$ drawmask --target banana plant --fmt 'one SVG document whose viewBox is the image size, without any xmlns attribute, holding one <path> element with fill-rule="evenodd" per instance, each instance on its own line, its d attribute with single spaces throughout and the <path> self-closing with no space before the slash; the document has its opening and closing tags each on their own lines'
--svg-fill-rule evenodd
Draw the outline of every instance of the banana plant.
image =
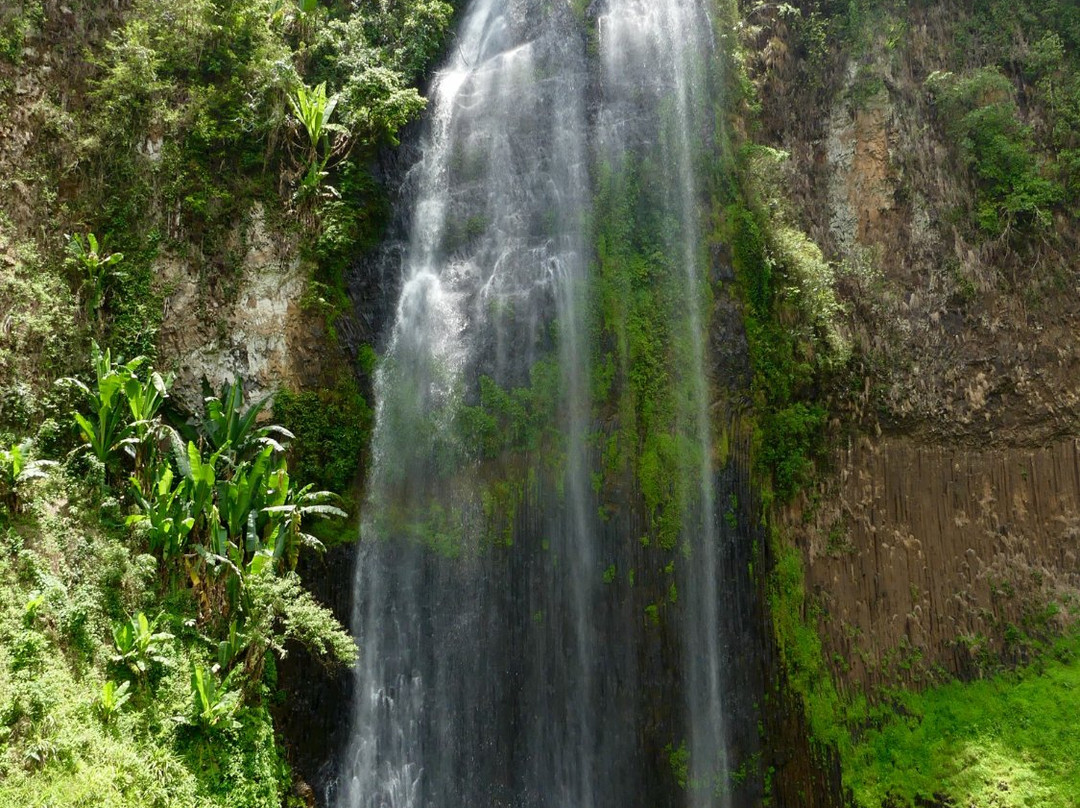
<svg viewBox="0 0 1080 808">
<path fill-rule="evenodd" d="M 154 631 L 161 616 L 150 621 L 142 611 L 127 622 L 114 626 L 113 635 L 116 652 L 111 658 L 112 662 L 125 667 L 140 678 L 146 674 L 152 663 L 168 665 L 169 661 L 164 655 L 166 643 L 174 637 L 171 633 Z"/>
<path fill-rule="evenodd" d="M 94 233 L 89 233 L 84 237 L 79 234 L 64 236 L 67 240 L 70 260 L 78 269 L 82 277 L 80 295 L 83 296 L 88 316 L 95 317 L 100 328 L 103 317 L 102 310 L 108 280 L 123 278 L 126 274 L 114 268 L 125 258 L 122 253 L 105 254 Z"/>
<path fill-rule="evenodd" d="M 96 379 L 95 387 L 91 388 L 80 380 L 68 377 L 59 382 L 76 386 L 89 399 L 91 411 L 90 419 L 75 411 L 73 416 L 85 445 L 103 465 L 114 459 L 120 450 L 136 441 L 134 428 L 128 420 L 129 409 L 125 406 L 126 388 L 144 361 L 145 357 L 137 357 L 122 365 L 114 364 L 109 348 L 102 352 L 96 342 L 92 342 L 92 358 Z"/>
<path fill-rule="evenodd" d="M 348 129 L 330 121 L 339 100 L 338 94 L 328 95 L 325 82 L 311 88 L 301 83 L 288 99 L 294 115 L 307 135 L 307 142 L 304 147 L 304 172 L 294 198 L 298 202 L 318 196 L 324 179 L 328 174 L 327 170 L 334 155 L 343 151 L 348 141 Z M 337 196 L 336 190 L 328 186 L 321 190 L 324 195 Z M 331 141 L 331 134 L 339 135 L 336 144 Z"/>
<path fill-rule="evenodd" d="M 246 552 L 254 552 L 262 546 L 259 516 L 264 505 L 270 504 L 267 499 L 274 496 L 274 482 L 281 479 L 277 472 L 284 463 L 284 458 L 274 458 L 274 450 L 267 445 L 251 462 L 242 462 L 234 469 L 231 477 L 219 482 L 217 502 L 229 536 L 241 542 Z"/>
<path fill-rule="evenodd" d="M 204 400 L 205 413 L 200 430 L 209 444 L 215 449 L 242 458 L 248 456 L 254 451 L 264 446 L 270 446 L 277 451 L 284 451 L 284 446 L 275 436 L 287 441 L 293 439 L 294 435 L 283 427 L 272 425 L 260 426 L 257 420 L 271 399 L 265 397 L 246 407 L 242 380 L 238 379 L 223 386 L 220 396 L 207 396 Z"/>
<path fill-rule="evenodd" d="M 118 714 L 124 705 L 130 698 L 130 684 L 127 680 L 117 685 L 113 680 L 109 680 L 104 683 L 97 706 L 103 722 L 108 724 L 114 716 Z"/>
<path fill-rule="evenodd" d="M 6 448 L 0 448 L 0 498 L 10 514 L 14 515 L 21 512 L 24 498 L 23 491 L 30 482 L 47 477 L 47 470 L 58 465 L 53 461 L 32 458 L 32 441 L 25 439 L 22 443 L 13 444 Z"/>
<path fill-rule="evenodd" d="M 215 484 L 218 478 L 217 469 L 222 453 L 220 449 L 205 459 L 194 442 L 189 441 L 185 447 L 176 447 L 174 457 L 187 486 L 188 513 L 194 520 L 193 530 L 200 534 L 207 533 L 218 520 L 217 513 L 214 509 Z"/>
<path fill-rule="evenodd" d="M 273 549 L 274 563 L 280 569 L 294 570 L 302 546 L 321 552 L 326 548 L 319 539 L 303 530 L 303 520 L 308 517 L 325 518 L 346 518 L 347 512 L 327 502 L 335 497 L 330 491 L 312 491 L 313 485 L 308 485 L 298 491 L 287 491 L 285 503 L 270 506 L 263 510 L 276 521 Z"/>
<path fill-rule="evenodd" d="M 157 466 L 158 477 L 150 489 L 144 492 L 143 483 L 134 475 L 131 479 L 131 492 L 139 511 L 126 519 L 128 526 L 142 524 L 147 527 L 148 542 L 151 553 L 160 553 L 165 562 L 182 555 L 196 520 L 190 513 L 189 481 L 183 478 L 174 486 L 174 473 L 167 465 Z"/>
<path fill-rule="evenodd" d="M 239 728 L 239 723 L 233 718 L 239 705 L 239 692 L 229 688 L 230 676 L 226 676 L 220 687 L 212 671 L 200 665 L 193 665 L 191 680 L 194 710 L 198 724 L 205 730 L 228 729 Z"/>
<path fill-rule="evenodd" d="M 236 619 L 230 620 L 228 637 L 218 643 L 217 669 L 223 673 L 229 669 L 240 654 L 244 651 L 248 644 L 248 639 L 240 630 Z"/>
<path fill-rule="evenodd" d="M 156 371 L 152 371 L 146 380 L 142 380 L 132 373 L 125 381 L 123 390 L 132 419 L 131 428 L 133 440 L 131 444 L 136 474 L 144 484 L 148 483 L 156 463 L 154 462 L 157 443 L 163 432 L 172 432 L 171 428 L 163 424 L 158 414 L 168 394 L 167 390 L 169 382 Z"/>
</svg>

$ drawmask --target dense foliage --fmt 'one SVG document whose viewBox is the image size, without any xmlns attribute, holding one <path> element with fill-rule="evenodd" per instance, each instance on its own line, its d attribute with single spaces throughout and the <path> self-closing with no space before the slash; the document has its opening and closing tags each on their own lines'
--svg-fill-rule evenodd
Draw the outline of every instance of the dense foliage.
<svg viewBox="0 0 1080 808">
<path fill-rule="evenodd" d="M 95 347 L 92 380 L 64 379 L 86 398 L 82 410 L 71 414 L 81 442 L 58 463 L 37 458 L 33 441 L 23 441 L 2 452 L 4 501 L 0 516 L 6 548 L 0 568 L 0 659 L 6 674 L 0 687 L 0 770 L 5 772 L 0 805 L 26 805 L 47 795 L 61 804 L 78 804 L 81 794 L 101 793 L 110 805 L 280 805 L 289 772 L 274 746 L 266 699 L 274 696 L 273 658 L 293 639 L 348 665 L 356 659 L 356 646 L 325 608 L 317 604 L 292 572 L 301 546 L 321 546 L 305 529 L 312 517 L 345 515 L 323 493 L 291 484 L 284 454 L 287 430 L 257 423 L 263 403 L 246 406 L 239 383 L 206 400 L 205 414 L 188 424 L 168 424 L 159 413 L 168 394 L 165 380 L 137 359 L 120 364 Z M 105 766 L 87 778 L 99 742 L 112 750 Z M 231 762 L 225 767 L 206 763 L 220 757 Z"/>
<path fill-rule="evenodd" d="M 292 572 L 300 553 L 356 531 L 341 520 L 364 459 L 371 412 L 347 364 L 326 390 L 282 394 L 273 407 L 282 427 L 270 426 L 267 402 L 246 402 L 239 382 L 207 397 L 202 412 L 190 412 L 170 398 L 168 374 L 153 371 L 166 294 L 157 270 L 165 256 L 193 267 L 205 299 L 230 294 L 244 253 L 234 240 L 238 224 L 257 204 L 270 232 L 306 260 L 313 311 L 331 321 L 344 308 L 343 270 L 376 239 L 386 215 L 385 195 L 368 171 L 373 158 L 425 105 L 415 86 L 442 46 L 454 6 L 441 0 L 367 4 L 302 0 L 141 0 L 116 5 L 73 0 L 60 9 L 27 0 L 0 8 L 0 116 L 18 115 L 9 80 L 23 61 L 53 49 L 64 94 L 45 93 L 30 112 L 36 129 L 13 181 L 34 207 L 0 214 L 0 308 L 9 313 L 0 332 L 0 805 L 279 806 L 291 797 L 292 776 L 274 733 L 270 710 L 285 697 L 276 682 L 276 659 L 299 643 L 315 656 L 350 664 L 357 653 L 352 640 Z M 32 213 L 51 227 L 27 226 Z"/>
<path fill-rule="evenodd" d="M 1080 775 L 1075 764 L 1080 751 L 1080 739 L 1075 726 L 1075 690 L 1080 684 L 1080 662 L 1076 639 L 1061 641 L 1038 665 L 967 684 L 956 682 L 920 693 L 898 692 L 889 710 L 880 712 L 851 754 L 848 779 L 859 806 L 916 806 L 928 801 L 1013 808 L 1036 805 L 1048 808 L 1064 808 L 1080 803 Z"/>
<path fill-rule="evenodd" d="M 819 247 L 793 225 L 779 194 L 786 155 L 766 147 L 746 146 L 740 151 L 735 178 L 739 192 L 735 200 L 720 212 L 715 240 L 730 245 L 732 263 L 745 303 L 744 319 L 753 370 L 753 388 L 757 416 L 756 459 L 762 472 L 770 479 L 773 492 L 785 503 L 810 482 L 816 464 L 825 458 L 826 399 L 834 377 L 841 373 L 851 351 L 838 326 L 839 305 L 834 292 L 836 268 L 825 260 Z"/>
</svg>

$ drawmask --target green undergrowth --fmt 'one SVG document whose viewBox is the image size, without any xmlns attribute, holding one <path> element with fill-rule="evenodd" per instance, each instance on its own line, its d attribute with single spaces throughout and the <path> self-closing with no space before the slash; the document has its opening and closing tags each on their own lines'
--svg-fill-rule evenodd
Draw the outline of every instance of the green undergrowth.
<svg viewBox="0 0 1080 808">
<path fill-rule="evenodd" d="M 232 725 L 206 734 L 192 729 L 191 664 L 212 665 L 216 657 L 215 643 L 184 617 L 194 606 L 162 595 L 155 585 L 157 561 L 131 547 L 114 503 L 86 500 L 81 482 L 68 477 L 47 482 L 27 512 L 0 526 L 0 807 L 17 808 L 94 805 L 109 808 L 196 806 L 200 808 L 279 808 L 292 778 L 275 741 L 266 707 L 256 702 L 238 709 Z M 162 616 L 155 629 L 174 636 L 143 675 L 132 676 L 127 701 L 111 716 L 102 711 L 102 692 L 107 682 L 127 679 L 113 660 L 112 629 L 137 612 Z M 264 682 L 258 687 L 270 694 L 272 686 Z"/>
<path fill-rule="evenodd" d="M 1065 198 L 1065 187 L 1057 176 L 1058 170 L 1051 159 L 1040 155 L 1037 151 L 1033 127 L 1023 122 L 1013 82 L 995 67 L 977 69 L 961 76 L 948 73 L 935 73 L 927 82 L 939 109 L 949 138 L 959 145 L 960 152 L 977 179 L 975 218 L 980 230 L 997 237 L 1013 227 L 1021 231 L 1044 231 L 1052 228 L 1054 207 Z"/>
<path fill-rule="evenodd" d="M 768 579 L 768 600 L 770 617 L 788 687 L 799 697 L 808 725 L 812 745 L 819 754 L 834 749 L 843 755 L 851 749 L 851 738 L 843 720 L 847 707 L 834 683 L 831 670 L 824 655 L 818 624 L 818 616 L 807 596 L 801 551 L 786 542 L 777 528 L 771 527 L 769 542 L 774 561 Z"/>
<path fill-rule="evenodd" d="M 207 399 L 204 414 L 187 422 L 161 414 L 169 382 L 138 359 L 119 364 L 93 344 L 94 377 L 61 379 L 56 385 L 82 394 L 67 424 L 44 421 L 32 438 L 0 433 L 0 806 L 14 808 L 92 805 L 275 808 L 284 804 L 293 778 L 275 736 L 268 705 L 279 698 L 275 662 L 296 639 L 328 663 L 355 661 L 356 646 L 330 613 L 302 587 L 294 571 L 301 548 L 321 545 L 306 529 L 317 517 L 342 516 L 327 494 L 291 482 L 284 448 L 291 436 L 279 426 L 255 423 L 263 404 L 246 406 L 238 383 Z"/>
<path fill-rule="evenodd" d="M 294 437 L 289 446 L 290 468 L 299 485 L 313 485 L 317 489 L 338 492 L 351 517 L 348 521 L 321 523 L 315 527 L 315 534 L 325 541 L 338 543 L 355 539 L 359 505 L 360 475 L 366 466 L 374 414 L 353 377 L 348 376 L 339 380 L 337 387 L 293 392 L 284 389 L 275 395 L 273 405 L 274 420 L 293 433 Z"/>
<path fill-rule="evenodd" d="M 713 241 L 728 246 L 744 306 L 744 321 L 750 354 L 756 423 L 755 460 L 761 473 L 771 480 L 770 489 L 782 503 L 790 500 L 810 482 L 816 469 L 827 457 L 825 401 L 850 356 L 850 349 L 838 326 L 840 308 L 834 289 L 836 270 L 813 241 L 791 223 L 779 195 L 783 185 L 784 153 L 764 147 L 749 145 L 742 148 L 735 164 L 737 197 L 725 205 L 719 204 Z"/>
<path fill-rule="evenodd" d="M 863 692 L 838 690 L 823 650 L 818 624 L 822 616 L 807 593 L 801 552 L 772 527 L 770 542 L 775 561 L 767 585 L 771 620 L 787 685 L 799 700 L 807 722 L 812 749 L 821 757 L 836 755 L 844 783 L 859 808 L 911 808 L 928 805 L 959 806 L 1072 808 L 1080 803 L 1080 772 L 1074 764 L 1080 754 L 1080 733 L 1076 721 L 1076 691 L 1080 686 L 1080 636 L 1075 632 L 1055 640 L 1032 641 L 1035 662 L 1016 670 L 1005 670 L 999 662 L 985 678 L 939 684 L 919 692 L 905 688 L 884 688 L 870 700 Z"/>
<path fill-rule="evenodd" d="M 845 761 L 846 783 L 852 788 L 857 804 L 868 808 L 888 804 L 898 808 L 934 802 L 939 804 L 991 806 L 998 808 L 1072 808 L 1080 803 L 1080 728 L 1077 724 L 1077 694 L 1080 690 L 1080 640 L 1075 636 L 1059 641 L 1039 662 L 1020 670 L 969 683 L 955 682 L 919 693 L 901 692 L 891 696 L 892 712 L 888 719 L 864 733 Z"/>
</svg>

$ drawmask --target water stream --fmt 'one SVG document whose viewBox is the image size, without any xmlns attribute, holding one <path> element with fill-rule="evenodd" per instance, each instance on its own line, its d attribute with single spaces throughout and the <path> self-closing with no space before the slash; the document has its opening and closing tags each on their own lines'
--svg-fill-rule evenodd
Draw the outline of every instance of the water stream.
<svg viewBox="0 0 1080 808">
<path fill-rule="evenodd" d="M 435 79 L 419 159 L 403 181 L 409 236 L 387 252 L 402 257 L 400 298 L 376 380 L 376 423 L 357 569 L 353 627 L 361 648 L 351 726 L 334 800 L 338 808 L 624 808 L 636 805 L 727 805 L 723 636 L 718 555 L 726 534 L 718 523 L 706 333 L 708 296 L 698 180 L 713 124 L 707 74 L 713 47 L 707 0 L 607 0 L 582 13 L 563 1 L 472 0 L 464 12 L 452 52 Z M 594 199 L 598 174 L 621 175 L 645 164 L 657 166 L 648 195 L 664 236 L 656 248 L 675 272 L 670 295 L 672 436 L 696 447 L 680 467 L 680 530 L 677 554 L 681 600 L 664 628 L 645 618 L 652 589 L 675 592 L 675 582 L 644 569 L 649 521 L 632 486 L 612 492 L 599 475 L 607 417 L 597 402 Z M 690 749 L 689 789 L 678 789 L 670 767 L 678 747 Z"/>
</svg>

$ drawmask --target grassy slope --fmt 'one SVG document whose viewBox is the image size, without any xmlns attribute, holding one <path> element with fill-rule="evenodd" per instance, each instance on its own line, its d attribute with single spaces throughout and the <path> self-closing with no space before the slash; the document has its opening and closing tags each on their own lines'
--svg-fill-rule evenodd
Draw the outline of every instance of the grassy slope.
<svg viewBox="0 0 1080 808">
<path fill-rule="evenodd" d="M 274 740 L 270 717 L 262 705 L 242 709 L 237 717 L 241 728 L 203 736 L 182 723 L 192 715 L 191 662 L 210 663 L 214 644 L 180 619 L 179 604 L 166 602 L 157 592 L 155 559 L 134 552 L 123 530 L 104 524 L 113 508 L 81 497 L 80 484 L 55 477 L 43 486 L 36 501 L 13 524 L 0 522 L 0 807 L 31 808 L 38 806 L 237 806 L 280 806 L 290 777 Z M 134 680 L 130 699 L 111 720 L 104 720 L 98 703 L 105 680 L 123 681 L 125 674 L 112 663 L 111 627 L 141 609 L 149 615 L 166 614 L 158 629 L 176 635 L 165 649 L 166 663 L 153 666 L 145 677 Z"/>
</svg>

